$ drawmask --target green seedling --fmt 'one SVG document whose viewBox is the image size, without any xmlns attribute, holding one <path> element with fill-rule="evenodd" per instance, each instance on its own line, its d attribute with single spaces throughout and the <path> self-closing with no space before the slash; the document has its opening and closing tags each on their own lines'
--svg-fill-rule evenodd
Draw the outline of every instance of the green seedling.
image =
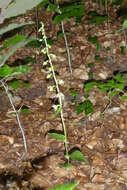
<svg viewBox="0 0 127 190">
<path fill-rule="evenodd" d="M 68 20 L 73 17 L 77 20 L 76 21 L 80 22 L 82 17 L 83 17 L 85 9 L 84 8 L 84 4 L 76 2 L 77 3 L 68 4 L 70 5 L 65 5 L 61 7 L 61 11 L 60 15 L 59 13 L 56 9 L 56 13 L 57 13 L 53 20 L 55 24 L 59 24 L 62 22 L 60 21 L 67 20 Z"/>
<path fill-rule="evenodd" d="M 97 55 L 95 55 L 95 60 L 98 61 L 102 60 L 101 59 L 100 55 L 95 54 Z"/>
<path fill-rule="evenodd" d="M 78 92 L 74 89 L 71 90 L 72 101 L 74 102 L 76 99 L 78 95 Z"/>
<path fill-rule="evenodd" d="M 114 76 L 112 79 L 108 79 L 105 81 L 91 81 L 85 84 L 84 88 L 86 93 L 89 94 L 90 91 L 93 90 L 94 87 L 96 87 L 101 91 L 107 93 L 110 99 L 112 99 L 114 96 L 121 95 L 122 100 L 123 99 L 126 99 L 126 95 L 127 95 L 124 89 L 125 89 L 126 85 L 126 79 L 124 75 L 120 73 L 119 73 L 115 75 Z"/>
<path fill-rule="evenodd" d="M 30 114 L 30 110 L 27 106 L 23 106 L 21 109 L 21 113 L 26 115 Z"/>
<path fill-rule="evenodd" d="M 93 111 L 93 106 L 92 102 L 88 99 L 85 100 L 79 104 L 78 105 L 76 108 L 77 114 L 79 114 L 83 112 L 84 112 L 87 117 L 90 113 L 94 112 Z"/>
<path fill-rule="evenodd" d="M 4 66 L 0 68 L 0 78 L 5 77 L 15 76 L 20 74 L 24 74 L 29 72 L 31 68 L 30 67 L 26 65 L 22 65 L 14 67 L 11 67 L 5 64 Z"/>
<path fill-rule="evenodd" d="M 108 21 L 108 19 L 109 19 L 107 15 L 101 15 L 99 14 L 95 11 L 91 11 L 88 13 L 89 19 L 89 24 L 93 24 L 98 25 L 102 24 L 106 21 Z"/>
<path fill-rule="evenodd" d="M 127 28 L 127 19 L 125 20 L 124 20 L 121 28 L 115 31 L 117 32 L 114 33 L 119 34 L 117 33 L 122 32 L 126 30 Z"/>
<path fill-rule="evenodd" d="M 48 133 L 49 136 L 58 141 L 65 142 L 65 135 L 58 133 L 55 132 L 52 132 Z"/>
<path fill-rule="evenodd" d="M 88 38 L 88 42 L 89 42 L 96 45 L 96 51 L 99 51 L 101 48 L 101 46 L 98 40 L 97 36 L 89 36 Z"/>
</svg>

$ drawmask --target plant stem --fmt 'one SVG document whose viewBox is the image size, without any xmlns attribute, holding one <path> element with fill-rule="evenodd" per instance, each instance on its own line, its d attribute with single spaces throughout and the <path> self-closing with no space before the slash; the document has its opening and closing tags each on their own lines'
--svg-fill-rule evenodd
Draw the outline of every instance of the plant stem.
<svg viewBox="0 0 127 190">
<path fill-rule="evenodd" d="M 59 104 L 61 108 L 60 114 L 61 118 L 62 125 L 64 133 L 65 139 L 64 145 L 65 144 L 66 157 L 69 163 L 69 156 L 68 149 L 67 134 L 66 128 L 64 120 L 63 111 L 63 106 L 61 94 L 59 87 L 58 82 L 56 78 L 56 77 L 53 65 L 49 51 L 47 40 L 47 38 L 45 32 L 44 25 L 42 22 L 42 33 L 44 40 L 46 48 L 46 52 L 49 62 L 53 76 L 54 81 L 55 83 L 56 89 L 58 96 Z"/>
</svg>

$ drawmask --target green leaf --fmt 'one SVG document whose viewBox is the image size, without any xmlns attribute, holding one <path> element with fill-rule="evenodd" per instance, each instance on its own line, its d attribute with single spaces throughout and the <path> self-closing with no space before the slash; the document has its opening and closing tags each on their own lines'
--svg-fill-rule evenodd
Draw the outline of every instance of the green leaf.
<svg viewBox="0 0 127 190">
<path fill-rule="evenodd" d="M 18 90 L 20 86 L 20 84 L 19 80 L 16 79 L 16 80 L 8 82 L 8 86 L 14 89 L 14 90 Z"/>
<path fill-rule="evenodd" d="M 87 162 L 86 158 L 84 156 L 81 151 L 77 150 L 76 150 L 70 154 L 71 159 L 75 161 L 86 162 Z"/>
<path fill-rule="evenodd" d="M 98 84 L 94 81 L 90 82 L 89 82 L 85 84 L 84 89 L 86 93 L 88 93 Z"/>
<path fill-rule="evenodd" d="M 30 83 L 29 82 L 25 82 L 20 80 L 14 79 L 14 80 L 7 82 L 8 86 L 14 89 L 14 90 L 18 90 L 19 88 L 23 86 L 25 88 L 29 88 L 30 87 Z M 12 74 L 14 74 L 15 67 L 14 66 Z M 20 74 L 22 73 L 17 73 Z"/>
<path fill-rule="evenodd" d="M 22 65 L 15 67 L 13 70 L 14 73 L 13 74 L 15 75 L 27 73 L 30 71 L 30 67 L 27 65 Z"/>
<path fill-rule="evenodd" d="M 97 44 L 98 43 L 98 39 L 97 36 L 89 36 L 88 38 L 88 42 L 92 43 L 93 44 Z"/>
<path fill-rule="evenodd" d="M 90 11 L 88 14 L 89 17 L 90 15 L 89 23 L 92 24 L 99 25 L 103 23 L 103 22 L 108 20 L 108 16 L 106 15 L 101 15 L 99 14 L 95 11 Z"/>
<path fill-rule="evenodd" d="M 95 59 L 96 61 L 100 61 L 101 57 L 100 59 L 100 55 L 95 55 Z"/>
<path fill-rule="evenodd" d="M 114 80 L 110 80 L 106 83 L 102 82 L 98 82 L 97 86 L 99 89 L 100 90 L 104 92 L 106 92 L 112 89 L 113 87 L 114 89 L 115 81 Z"/>
<path fill-rule="evenodd" d="M 30 67 L 26 65 L 25 67 L 25 65 L 21 65 L 16 67 L 11 67 L 7 65 L 4 65 L 4 66 L 0 68 L 0 77 L 8 77 L 13 75 L 17 75 L 26 73 L 30 71 Z"/>
<path fill-rule="evenodd" d="M 5 77 L 9 76 L 13 73 L 13 69 L 7 65 L 4 65 L 4 66 L 0 68 L 0 77 Z"/>
<path fill-rule="evenodd" d="M 57 35 L 58 39 L 59 39 L 63 38 L 63 34 L 62 31 L 58 32 Z"/>
<path fill-rule="evenodd" d="M 113 97 L 118 95 L 120 93 L 118 91 L 114 90 L 110 92 L 109 95 L 110 98 L 114 98 Z"/>
<path fill-rule="evenodd" d="M 59 141 L 65 142 L 65 136 L 63 134 L 55 133 L 48 133 L 50 137 L 51 137 Z"/>
<path fill-rule="evenodd" d="M 99 51 L 101 49 L 101 45 L 99 43 L 97 36 L 89 36 L 88 38 L 88 42 L 89 42 L 96 45 L 96 51 Z"/>
<path fill-rule="evenodd" d="M 96 45 L 96 51 L 99 51 L 101 48 L 101 46 L 98 42 Z"/>
<path fill-rule="evenodd" d="M 122 25 L 123 29 L 127 29 L 127 20 L 125 20 Z"/>
<path fill-rule="evenodd" d="M 79 20 L 80 20 L 84 14 L 84 5 L 81 3 L 77 4 L 79 3 L 75 3 L 65 6 L 63 6 L 61 10 L 61 14 L 57 14 L 54 18 L 54 20 L 53 20 L 55 24 L 59 24 L 61 21 L 71 19 L 69 18 L 74 17 Z"/>
<path fill-rule="evenodd" d="M 79 104 L 76 109 L 78 115 L 79 114 L 83 112 L 85 112 L 86 115 L 88 115 L 88 114 L 93 112 L 93 105 L 91 101 L 89 100 L 85 100 L 85 101 Z"/>
<path fill-rule="evenodd" d="M 127 99 L 127 95 L 123 95 L 122 97 L 121 95 L 121 99 L 124 101 L 126 101 Z"/>
<path fill-rule="evenodd" d="M 83 112 L 85 108 L 84 109 L 84 105 L 85 104 L 81 103 L 76 107 L 76 111 L 78 115 L 79 114 Z"/>
<path fill-rule="evenodd" d="M 33 22 L 29 22 L 25 23 L 21 23 L 21 24 L 16 23 L 12 23 L 7 26 L 4 27 L 0 29 L 0 35 L 2 35 L 15 29 L 23 27 L 27 25 L 31 25 L 35 23 Z"/>
<path fill-rule="evenodd" d="M 72 91 L 71 89 L 71 95 L 73 98 L 73 100 L 76 99 L 76 98 L 78 94 L 78 92 L 77 91 L 73 89 Z"/>
<path fill-rule="evenodd" d="M 27 114 L 30 114 L 30 109 L 26 107 L 22 107 L 21 109 L 21 113 L 29 115 Z"/>
<path fill-rule="evenodd" d="M 126 82 L 125 77 L 121 74 L 119 73 L 115 75 L 114 78 L 117 82 L 124 83 L 125 85 Z"/>
<path fill-rule="evenodd" d="M 116 83 L 115 89 L 118 89 L 122 91 L 124 88 L 125 84 L 121 83 Z"/>
<path fill-rule="evenodd" d="M 84 103 L 84 110 L 86 115 L 87 115 L 93 112 L 93 105 L 91 101 L 89 100 L 85 100 Z"/>
<path fill-rule="evenodd" d="M 60 105 L 59 104 L 55 113 L 55 117 L 56 117 L 60 114 L 62 109 Z"/>
<path fill-rule="evenodd" d="M 47 9 L 47 11 L 55 12 L 59 13 L 59 9 L 57 4 L 55 4 L 49 3 Z"/>
<path fill-rule="evenodd" d="M 13 17 L 23 14 L 27 13 L 25 12 L 29 10 L 30 10 L 40 4 L 43 0 L 16 0 L 8 6 L 7 7 L 3 12 L 2 15 L 3 19 L 2 17 L 3 20 L 9 18 Z"/>
<path fill-rule="evenodd" d="M 4 48 L 8 48 L 8 47 L 16 45 L 18 43 L 26 40 L 26 36 L 22 35 L 18 35 L 18 34 L 10 38 L 8 38 L 8 39 L 4 41 L 3 46 Z"/>
<path fill-rule="evenodd" d="M 58 185 L 55 187 L 54 188 L 50 188 L 50 190 L 73 190 L 78 184 L 78 182 L 73 181 L 75 182 L 70 182 Z"/>
</svg>

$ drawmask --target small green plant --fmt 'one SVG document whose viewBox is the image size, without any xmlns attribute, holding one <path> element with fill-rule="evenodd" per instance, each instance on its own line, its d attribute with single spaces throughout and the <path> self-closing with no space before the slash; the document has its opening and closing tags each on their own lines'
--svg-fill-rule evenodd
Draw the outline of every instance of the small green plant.
<svg viewBox="0 0 127 190">
<path fill-rule="evenodd" d="M 122 32 L 126 30 L 127 28 L 127 20 L 124 20 L 122 24 L 122 27 L 120 29 L 116 30 L 116 34 L 119 34 L 117 33 Z"/>
<path fill-rule="evenodd" d="M 124 75 L 120 73 L 119 73 L 115 75 L 114 76 L 112 79 L 108 79 L 105 81 L 91 81 L 85 84 L 84 89 L 86 94 L 89 95 L 89 92 L 95 87 L 97 87 L 100 91 L 108 93 L 108 97 L 111 99 L 115 96 L 120 95 L 123 100 L 127 99 L 127 94 L 124 89 L 125 89 L 126 85 L 126 79 Z"/>
<path fill-rule="evenodd" d="M 97 36 L 89 36 L 88 38 L 88 42 L 89 42 L 96 45 L 96 51 L 99 51 L 101 48 L 101 46 L 98 40 Z"/>
<path fill-rule="evenodd" d="M 30 88 L 31 84 L 28 82 L 23 81 L 23 80 L 14 79 L 12 80 L 7 82 L 7 83 L 9 87 L 10 90 L 10 88 L 16 91 L 22 87 L 25 88 Z"/>
<path fill-rule="evenodd" d="M 75 101 L 78 95 L 78 92 L 74 89 L 71 90 L 72 102 L 74 102 Z"/>
<path fill-rule="evenodd" d="M 87 117 L 90 113 L 94 112 L 93 111 L 93 105 L 91 101 L 87 98 L 88 99 L 86 99 L 82 102 L 79 104 L 78 105 L 76 108 L 77 115 L 78 114 L 79 114 L 83 112 L 84 112 Z"/>
<path fill-rule="evenodd" d="M 21 113 L 26 115 L 30 114 L 30 109 L 26 106 L 22 106 L 20 110 Z"/>
<path fill-rule="evenodd" d="M 66 168 L 70 168 L 70 159 L 82 162 L 85 162 L 86 160 L 84 156 L 81 152 L 80 150 L 72 151 L 74 152 L 69 153 L 68 148 L 67 131 L 65 124 L 63 112 L 63 105 L 64 97 L 63 93 L 61 93 L 59 86 L 60 85 L 62 81 L 61 80 L 56 78 L 56 76 L 53 64 L 52 63 L 52 56 L 56 56 L 54 54 L 50 54 L 49 52 L 50 46 L 48 43 L 47 38 L 45 32 L 44 25 L 45 24 L 41 23 L 42 26 L 41 27 L 39 30 L 40 33 L 41 31 L 42 37 L 41 41 L 45 43 L 45 47 L 40 51 L 48 57 L 48 61 L 47 59 L 43 64 L 45 65 L 49 65 L 49 69 L 50 73 L 48 75 L 49 80 L 50 78 L 54 80 L 54 85 L 49 87 L 50 92 L 51 91 L 55 91 L 56 93 L 56 97 L 58 98 L 58 102 L 60 102 L 56 105 L 53 105 L 53 107 L 55 111 L 57 116 L 60 115 L 62 123 L 63 131 L 60 132 L 56 131 L 50 131 L 49 130 L 48 135 L 58 141 L 60 141 L 64 143 L 65 147 L 65 158 L 67 159 Z M 69 183 L 68 183 L 56 186 L 55 188 L 50 188 L 56 190 L 57 189 L 71 190 L 75 188 L 78 184 L 77 182 Z M 74 98 L 76 97 L 76 92 L 73 91 L 72 93 Z M 65 166 L 66 165 L 62 166 L 65 167 Z"/>
<path fill-rule="evenodd" d="M 56 14 L 53 19 L 53 20 L 55 24 L 59 24 L 63 21 L 65 20 L 69 20 L 72 16 L 73 17 L 77 20 L 76 21 L 80 22 L 82 17 L 83 17 L 85 9 L 84 8 L 84 4 L 80 2 L 74 2 L 73 4 L 73 2 L 67 5 L 64 5 L 60 7 L 60 11 L 57 4 L 48 3 L 48 5 L 47 10 L 49 11 L 56 12 Z"/>
<path fill-rule="evenodd" d="M 50 67 L 49 68 L 50 73 L 48 74 L 48 78 L 53 78 L 55 84 L 49 88 L 51 92 L 52 91 L 56 91 L 57 92 L 56 96 L 58 99 L 59 104 L 58 105 L 57 104 L 55 108 L 56 110 L 54 111 L 58 112 L 57 114 L 61 113 L 60 114 L 60 115 L 62 123 L 64 133 L 63 135 L 58 133 L 49 133 L 49 135 L 57 140 L 63 141 L 65 145 L 65 149 L 66 151 L 65 156 L 68 161 L 69 164 L 69 158 L 68 147 L 67 136 L 67 132 L 64 120 L 63 111 L 63 99 L 64 95 L 60 92 L 59 86 L 60 82 L 58 81 L 61 81 L 57 79 L 56 76 L 53 64 L 52 63 L 52 59 L 51 57 L 56 55 L 54 55 L 49 53 L 49 49 L 52 47 L 48 44 L 47 38 L 45 32 L 44 24 L 42 22 L 41 24 L 41 28 L 39 30 L 40 33 L 41 31 L 42 37 L 41 41 L 45 43 L 45 48 L 44 48 L 40 51 L 48 57 L 48 60 L 45 62 L 43 63 L 49 64 Z"/>
<path fill-rule="evenodd" d="M 108 21 L 108 19 L 109 19 L 107 15 L 101 15 L 99 14 L 95 11 L 90 11 L 88 14 L 89 18 L 88 22 L 90 23 L 88 24 L 94 24 L 98 26 L 98 25 L 102 24 L 106 21 Z"/>
</svg>

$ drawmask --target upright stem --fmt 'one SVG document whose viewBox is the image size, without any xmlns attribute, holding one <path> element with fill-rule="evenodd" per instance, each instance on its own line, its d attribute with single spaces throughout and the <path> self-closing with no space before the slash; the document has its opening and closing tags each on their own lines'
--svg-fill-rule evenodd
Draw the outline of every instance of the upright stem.
<svg viewBox="0 0 127 190">
<path fill-rule="evenodd" d="M 60 114 L 61 118 L 62 125 L 64 133 L 65 139 L 64 143 L 65 145 L 66 157 L 69 163 L 69 156 L 68 149 L 67 134 L 65 123 L 64 121 L 63 108 L 61 93 L 59 87 L 58 82 L 56 78 L 55 72 L 53 66 L 53 65 L 49 51 L 47 40 L 47 38 L 45 32 L 44 25 L 42 22 L 42 33 L 46 48 L 46 52 L 49 62 L 53 76 L 54 81 L 55 83 L 56 89 L 58 96 L 59 104 L 61 108 Z"/>
</svg>

